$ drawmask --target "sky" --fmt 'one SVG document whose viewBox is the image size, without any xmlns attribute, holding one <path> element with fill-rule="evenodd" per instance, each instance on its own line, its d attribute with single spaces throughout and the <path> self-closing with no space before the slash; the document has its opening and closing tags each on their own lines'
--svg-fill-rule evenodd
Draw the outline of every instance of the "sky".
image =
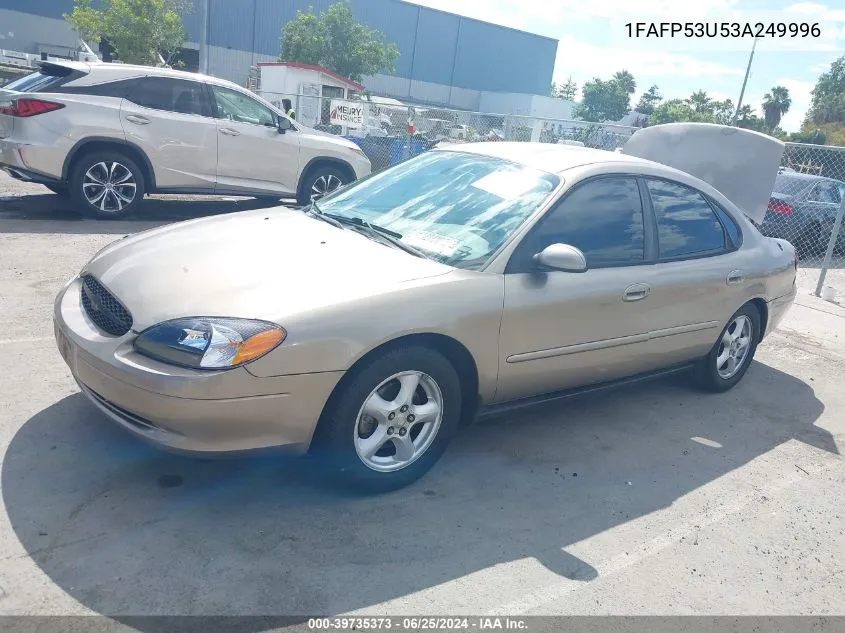
<svg viewBox="0 0 845 633">
<path fill-rule="evenodd" d="M 828 0 L 824 2 L 798 2 L 792 0 L 412 0 L 414 3 L 559 39 L 553 80 L 560 83 L 571 77 L 581 87 L 585 81 L 597 77 L 608 80 L 614 72 L 624 69 L 632 73 L 637 83 L 637 90 L 631 103 L 635 105 L 643 91 L 656 84 L 664 98 L 687 98 L 693 91 L 703 89 L 713 98 L 738 100 L 754 36 L 702 38 L 644 36 L 652 22 L 659 29 L 662 22 L 705 23 L 771 24 L 787 33 L 808 33 L 807 37 L 768 37 L 758 40 L 743 102 L 750 105 L 760 114 L 763 97 L 773 86 L 780 85 L 789 89 L 793 104 L 780 125 L 788 132 L 799 130 L 811 98 L 811 92 L 820 74 L 828 69 L 833 60 L 845 54 L 845 0 Z M 643 34 L 629 36 L 628 24 L 643 23 Z M 812 29 L 816 23 L 818 27 L 818 37 Z"/>
</svg>

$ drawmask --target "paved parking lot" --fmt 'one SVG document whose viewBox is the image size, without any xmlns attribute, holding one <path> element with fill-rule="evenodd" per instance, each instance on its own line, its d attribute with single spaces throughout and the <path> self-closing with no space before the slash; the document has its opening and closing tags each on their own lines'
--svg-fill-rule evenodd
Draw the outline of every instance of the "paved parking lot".
<svg viewBox="0 0 845 633">
<path fill-rule="evenodd" d="M 313 482 L 294 459 L 195 460 L 163 454 L 138 442 L 107 421 L 79 393 L 52 342 L 51 305 L 56 292 L 101 246 L 127 233 L 184 217 L 256 207 L 257 200 L 156 201 L 147 205 L 145 220 L 111 223 L 77 220 L 60 197 L 0 176 L 0 432 L 2 507 L 0 511 L 0 614 L 338 614 L 844 614 L 845 605 L 845 308 L 811 297 L 816 271 L 804 269 L 799 300 L 780 329 L 763 344 L 743 383 L 726 395 L 704 395 L 691 390 L 680 376 L 509 415 L 463 433 L 428 477 L 408 489 L 376 498 L 345 495 Z"/>
</svg>

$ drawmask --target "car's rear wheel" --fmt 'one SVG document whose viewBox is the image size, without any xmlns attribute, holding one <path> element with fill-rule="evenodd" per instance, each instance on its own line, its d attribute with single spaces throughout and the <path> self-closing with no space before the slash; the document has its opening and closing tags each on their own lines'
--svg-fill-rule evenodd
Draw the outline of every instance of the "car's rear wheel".
<svg viewBox="0 0 845 633">
<path fill-rule="evenodd" d="M 745 305 L 733 315 L 723 330 L 718 340 L 708 355 L 699 362 L 694 369 L 693 376 L 697 385 L 705 390 L 715 392 L 723 392 L 732 388 L 741 380 L 751 363 L 760 339 L 761 318 L 758 309 L 751 303 Z"/>
<path fill-rule="evenodd" d="M 121 219 L 130 215 L 139 207 L 145 191 L 145 185 L 143 173 L 137 164 L 127 156 L 119 152 L 106 150 L 85 155 L 75 165 L 70 178 L 70 192 L 76 203 L 78 210 L 84 215 L 104 219 Z"/>
<path fill-rule="evenodd" d="M 311 452 L 311 458 L 315 466 L 343 484 L 368 491 L 381 492 L 398 489 L 418 480 L 437 462 L 458 427 L 462 396 L 459 378 L 452 364 L 438 352 L 422 347 L 405 347 L 391 350 L 359 367 L 331 398 L 320 420 Z"/>
<path fill-rule="evenodd" d="M 326 165 L 317 168 L 311 171 L 302 183 L 298 197 L 298 201 L 300 205 L 305 205 L 310 204 L 313 200 L 317 200 L 343 186 L 351 181 L 348 173 L 334 166 Z"/>
</svg>

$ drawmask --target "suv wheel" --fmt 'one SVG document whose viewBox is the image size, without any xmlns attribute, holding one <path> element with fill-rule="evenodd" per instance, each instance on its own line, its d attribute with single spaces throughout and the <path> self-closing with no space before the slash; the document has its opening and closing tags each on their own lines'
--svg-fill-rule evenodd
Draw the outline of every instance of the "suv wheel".
<svg viewBox="0 0 845 633">
<path fill-rule="evenodd" d="M 82 214 L 102 219 L 121 219 L 133 213 L 141 202 L 145 191 L 143 173 L 136 163 L 122 153 L 115 151 L 104 151 L 85 155 L 76 164 L 70 179 L 70 192 Z"/>
<path fill-rule="evenodd" d="M 310 172 L 302 184 L 298 198 L 299 204 L 304 206 L 308 204 L 313 200 L 318 199 L 348 183 L 351 181 L 347 173 L 337 167 L 331 166 L 324 166 L 316 169 Z"/>
</svg>

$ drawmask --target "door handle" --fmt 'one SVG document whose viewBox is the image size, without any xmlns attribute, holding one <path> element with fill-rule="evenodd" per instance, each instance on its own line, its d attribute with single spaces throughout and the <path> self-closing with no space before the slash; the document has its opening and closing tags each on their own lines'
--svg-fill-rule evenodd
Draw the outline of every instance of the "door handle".
<svg viewBox="0 0 845 633">
<path fill-rule="evenodd" d="M 728 276 L 726 281 L 728 285 L 737 285 L 742 283 L 744 279 L 741 271 L 736 270 L 731 272 L 730 272 Z"/>
<path fill-rule="evenodd" d="M 651 288 L 648 284 L 642 283 L 638 283 L 630 286 L 626 289 L 623 295 L 623 300 L 629 302 L 645 299 L 650 293 Z"/>
<path fill-rule="evenodd" d="M 230 128 L 221 128 L 219 133 L 229 136 L 239 136 L 240 132 L 237 131 Z"/>
<path fill-rule="evenodd" d="M 125 117 L 127 121 L 140 125 L 146 125 L 150 123 L 150 120 L 145 117 L 137 115 L 132 115 L 130 114 Z"/>
</svg>

